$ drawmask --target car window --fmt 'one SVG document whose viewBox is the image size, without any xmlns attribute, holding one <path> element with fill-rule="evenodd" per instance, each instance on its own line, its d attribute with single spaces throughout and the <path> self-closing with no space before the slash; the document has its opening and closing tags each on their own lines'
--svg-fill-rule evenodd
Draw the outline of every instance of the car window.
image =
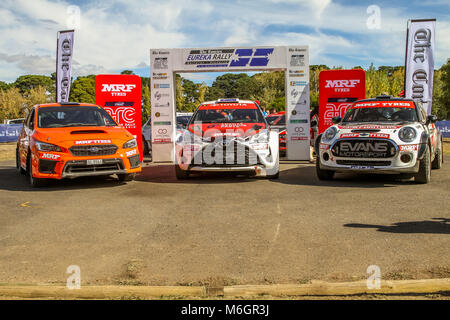
<svg viewBox="0 0 450 320">
<path fill-rule="evenodd" d="M 194 116 L 192 122 L 215 123 L 265 123 L 264 118 L 259 108 L 221 108 L 219 106 L 216 108 L 199 109 Z"/>
<path fill-rule="evenodd" d="M 393 122 L 414 121 L 418 121 L 417 114 L 415 108 L 397 107 L 356 107 L 349 108 L 344 117 L 343 122 Z"/>
<path fill-rule="evenodd" d="M 34 129 L 35 117 L 35 108 L 33 108 L 30 114 L 30 116 L 28 122 L 28 128 L 33 129 Z"/>
</svg>

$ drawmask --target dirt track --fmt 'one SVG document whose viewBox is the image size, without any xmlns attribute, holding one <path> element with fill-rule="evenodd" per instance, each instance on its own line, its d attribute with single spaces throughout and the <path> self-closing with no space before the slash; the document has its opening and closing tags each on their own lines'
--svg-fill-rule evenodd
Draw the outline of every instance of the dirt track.
<svg viewBox="0 0 450 320">
<path fill-rule="evenodd" d="M 384 279 L 429 278 L 450 277 L 450 157 L 446 155 L 444 169 L 432 172 L 432 182 L 428 185 L 417 185 L 410 181 L 397 181 L 385 176 L 337 175 L 336 182 L 318 182 L 312 165 L 305 163 L 284 163 L 279 181 L 211 176 L 194 178 L 185 182 L 176 181 L 170 166 L 148 166 L 135 182 L 121 184 L 112 179 L 83 179 L 53 183 L 51 187 L 40 190 L 29 189 L 25 177 L 16 175 L 12 162 L 0 162 L 0 283 L 65 283 L 67 276 L 65 272 L 69 265 L 80 265 L 83 283 L 113 284 L 186 285 L 192 284 L 217 285 L 280 283 L 305 283 L 312 279 L 333 281 L 363 279 L 367 277 L 366 268 L 374 264 L 380 266 Z"/>
</svg>

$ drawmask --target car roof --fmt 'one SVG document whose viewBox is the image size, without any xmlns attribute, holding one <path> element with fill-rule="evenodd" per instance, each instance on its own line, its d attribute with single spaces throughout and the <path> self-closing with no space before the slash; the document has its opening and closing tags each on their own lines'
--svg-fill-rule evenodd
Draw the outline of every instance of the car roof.
<svg viewBox="0 0 450 320">
<path fill-rule="evenodd" d="M 221 106 L 229 108 L 230 107 L 236 107 L 240 109 L 244 109 L 249 108 L 253 109 L 258 107 L 258 106 L 254 101 L 246 100 L 239 100 L 236 102 L 232 101 L 228 102 L 222 101 L 224 102 L 219 102 L 219 100 L 215 101 L 211 101 L 203 102 L 199 107 L 199 109 L 218 108 Z"/>
<path fill-rule="evenodd" d="M 364 102 L 368 102 L 385 101 L 383 102 L 392 101 L 414 101 L 413 99 L 409 99 L 400 97 L 384 96 L 378 96 L 375 98 L 371 98 L 359 100 L 355 101 L 355 103 Z"/>
<path fill-rule="evenodd" d="M 279 112 L 268 114 L 268 116 L 280 116 L 285 114 L 287 112 L 283 111 L 279 111 Z"/>
<path fill-rule="evenodd" d="M 54 103 L 42 104 L 38 105 L 39 108 L 46 107 L 56 107 L 73 106 L 89 106 L 98 107 L 98 105 L 87 103 L 86 103 L 68 102 L 66 103 Z"/>
</svg>

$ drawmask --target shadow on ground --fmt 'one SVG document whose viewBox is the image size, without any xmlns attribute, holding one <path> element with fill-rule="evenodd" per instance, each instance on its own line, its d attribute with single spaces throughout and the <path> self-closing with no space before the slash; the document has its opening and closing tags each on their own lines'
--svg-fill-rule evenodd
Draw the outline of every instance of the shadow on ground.
<svg viewBox="0 0 450 320">
<path fill-rule="evenodd" d="M 450 234 L 450 219 L 446 218 L 433 218 L 434 221 L 421 221 L 401 222 L 395 223 L 389 226 L 378 225 L 362 224 L 352 223 L 354 224 L 344 224 L 345 227 L 357 228 L 361 228 L 376 229 L 381 232 L 398 233 L 421 233 L 432 234 L 430 233 L 439 234 Z"/>
<path fill-rule="evenodd" d="M 251 182 L 258 180 L 260 178 L 251 177 L 244 175 L 225 173 L 192 173 L 188 179 L 180 180 L 177 179 L 175 173 L 175 169 L 173 165 L 151 165 L 143 168 L 141 173 L 136 176 L 136 181 L 158 183 L 167 183 L 190 184 L 221 184 L 228 183 Z"/>
<path fill-rule="evenodd" d="M 90 177 L 83 177 L 75 179 L 49 180 L 48 186 L 40 188 L 33 188 L 29 185 L 28 176 L 19 174 L 13 165 L 10 166 L 0 165 L 0 190 L 17 191 L 30 191 L 43 192 L 47 191 L 70 190 L 82 189 L 103 188 L 111 188 L 120 186 L 126 184 L 123 182 L 119 182 L 118 179 L 113 176 L 103 177 L 104 176 Z"/>
</svg>

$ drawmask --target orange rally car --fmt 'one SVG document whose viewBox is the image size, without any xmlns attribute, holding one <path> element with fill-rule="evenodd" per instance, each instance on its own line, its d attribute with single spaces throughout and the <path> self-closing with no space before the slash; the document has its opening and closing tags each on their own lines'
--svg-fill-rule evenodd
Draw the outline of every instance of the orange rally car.
<svg viewBox="0 0 450 320">
<path fill-rule="evenodd" d="M 141 162 L 136 140 L 126 129 L 116 123 L 104 109 L 97 105 L 81 103 L 60 103 L 56 104 L 44 104 L 34 106 L 26 119 L 17 143 L 16 160 L 16 166 L 18 171 L 29 176 L 30 184 L 34 187 L 45 185 L 48 179 L 74 178 L 84 176 L 117 175 L 120 181 L 129 181 L 133 179 L 136 173 L 141 171 Z"/>
</svg>

